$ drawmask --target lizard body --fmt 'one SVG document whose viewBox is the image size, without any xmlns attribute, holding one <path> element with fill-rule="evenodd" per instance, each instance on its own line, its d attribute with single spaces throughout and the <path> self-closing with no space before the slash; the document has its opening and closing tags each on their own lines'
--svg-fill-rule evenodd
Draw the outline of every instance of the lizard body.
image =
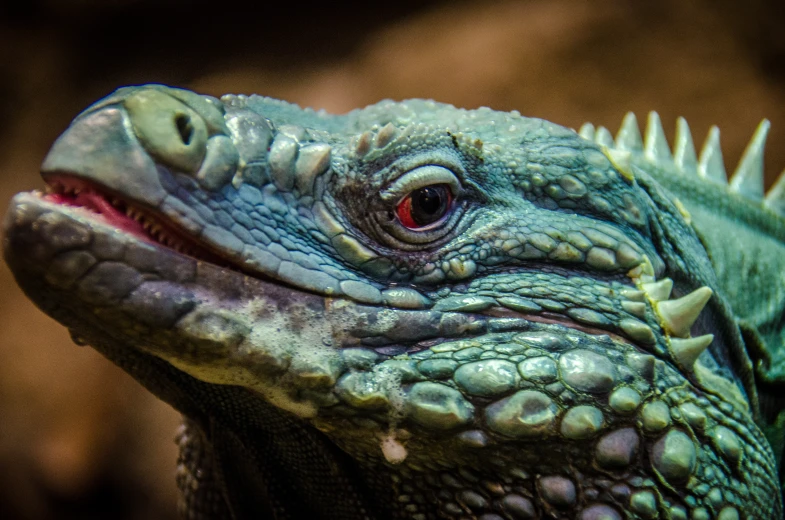
<svg viewBox="0 0 785 520">
<path fill-rule="evenodd" d="M 21 286 L 36 304 L 70 329 L 76 341 L 93 346 L 185 415 L 178 476 L 187 518 L 467 518 L 692 519 L 781 518 L 782 504 L 777 465 L 782 454 L 781 404 L 785 247 L 785 180 L 762 201 L 762 149 L 767 125 L 763 123 L 728 188 L 715 135 L 698 159 L 683 120 L 672 155 L 654 113 L 643 139 L 633 117 L 627 117 L 615 141 L 605 129 L 586 126 L 578 133 L 549 122 L 486 109 L 463 110 L 430 101 L 383 102 L 339 117 L 259 96 L 212 97 L 153 85 L 123 88 L 87 109 L 56 142 L 41 168 L 49 193 L 19 194 L 6 217 L 5 257 Z"/>
</svg>

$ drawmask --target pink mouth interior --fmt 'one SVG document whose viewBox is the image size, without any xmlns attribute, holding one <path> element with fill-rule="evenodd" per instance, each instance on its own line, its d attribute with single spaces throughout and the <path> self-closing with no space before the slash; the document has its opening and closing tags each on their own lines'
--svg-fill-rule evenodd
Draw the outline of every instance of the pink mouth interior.
<svg viewBox="0 0 785 520">
<path fill-rule="evenodd" d="M 175 250 L 177 252 L 224 267 L 235 268 L 229 261 L 207 248 L 192 237 L 182 232 L 176 224 L 150 210 L 109 193 L 105 193 L 99 188 L 78 178 L 67 176 L 48 176 L 46 180 L 48 185 L 48 193 L 43 195 L 43 199 L 52 203 L 79 208 L 89 213 L 90 217 L 95 218 L 123 232 L 149 243 Z"/>
<path fill-rule="evenodd" d="M 75 194 L 53 193 L 45 195 L 45 200 L 59 204 L 85 208 L 96 214 L 101 216 L 104 221 L 110 225 L 148 241 L 152 241 L 151 237 L 146 233 L 141 223 L 131 218 L 117 209 L 101 194 L 97 192 L 89 190 L 84 190 Z"/>
</svg>

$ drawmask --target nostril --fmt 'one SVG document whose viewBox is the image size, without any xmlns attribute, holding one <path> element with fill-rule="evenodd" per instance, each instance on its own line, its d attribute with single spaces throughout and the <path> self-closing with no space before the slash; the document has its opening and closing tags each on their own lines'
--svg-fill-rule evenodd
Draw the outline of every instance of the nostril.
<svg viewBox="0 0 785 520">
<path fill-rule="evenodd" d="M 187 114 L 180 113 L 175 116 L 174 121 L 176 127 L 180 136 L 181 140 L 185 145 L 189 145 L 194 133 L 194 128 L 192 124 L 191 119 Z"/>
</svg>

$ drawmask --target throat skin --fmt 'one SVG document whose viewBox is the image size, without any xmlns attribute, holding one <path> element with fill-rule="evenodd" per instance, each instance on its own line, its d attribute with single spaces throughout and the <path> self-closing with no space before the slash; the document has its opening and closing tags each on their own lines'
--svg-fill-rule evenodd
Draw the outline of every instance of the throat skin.
<svg viewBox="0 0 785 520">
<path fill-rule="evenodd" d="M 233 518 L 415 519 L 456 518 L 506 519 L 781 518 L 782 504 L 778 465 L 782 451 L 780 411 L 782 283 L 770 283 L 784 267 L 779 191 L 755 201 L 760 131 L 730 186 L 720 184 L 715 161 L 697 159 L 683 124 L 672 154 L 655 114 L 642 138 L 633 117 L 627 116 L 615 141 L 587 126 L 576 132 L 549 122 L 486 109 L 464 110 L 430 101 L 383 102 L 339 117 L 258 96 L 211 97 L 160 85 L 123 88 L 88 108 L 54 144 L 41 169 L 49 192 L 17 194 L 5 218 L 4 255 L 22 289 L 39 307 L 183 414 L 177 479 L 184 517 Z"/>
</svg>

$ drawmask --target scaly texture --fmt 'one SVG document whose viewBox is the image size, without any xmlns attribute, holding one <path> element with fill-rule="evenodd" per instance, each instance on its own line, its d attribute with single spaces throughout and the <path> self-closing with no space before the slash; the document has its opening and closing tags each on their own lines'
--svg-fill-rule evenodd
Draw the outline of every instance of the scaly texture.
<svg viewBox="0 0 785 520">
<path fill-rule="evenodd" d="M 673 153 L 654 112 L 642 137 L 634 116 L 628 114 L 615 140 L 607 129 L 585 125 L 579 133 L 548 122 L 485 108 L 469 111 L 429 101 L 383 102 L 339 117 L 256 96 L 226 96 L 220 99 L 152 84 L 121 89 L 86 110 L 56 142 L 41 168 L 49 191 L 17 195 L 6 218 L 5 257 L 30 299 L 70 329 L 77 342 L 92 345 L 185 415 L 178 478 L 186 518 L 426 518 L 780 519 L 783 511 L 777 465 L 782 452 L 783 331 L 785 242 L 783 180 L 762 200 L 762 151 L 768 124 L 762 124 L 728 187 L 716 129 L 698 158 L 686 122 L 680 119 Z"/>
</svg>

